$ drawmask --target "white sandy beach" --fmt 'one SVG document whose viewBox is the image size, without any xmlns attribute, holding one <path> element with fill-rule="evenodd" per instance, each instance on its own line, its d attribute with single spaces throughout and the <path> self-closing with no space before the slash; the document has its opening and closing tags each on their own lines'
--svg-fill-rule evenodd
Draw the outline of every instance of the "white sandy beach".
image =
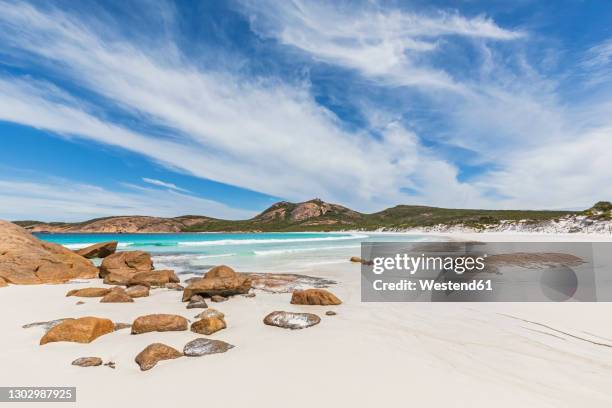
<svg viewBox="0 0 612 408">
<path fill-rule="evenodd" d="M 387 406 L 468 407 L 611 407 L 610 379 L 612 375 L 612 303 L 361 303 L 360 298 L 360 265 L 347 262 L 317 266 L 307 274 L 339 281 L 330 289 L 345 302 L 340 306 L 328 307 L 290 305 L 290 294 L 257 293 L 255 298 L 236 297 L 220 304 L 208 303 L 225 313 L 228 328 L 209 336 L 237 346 L 223 354 L 163 361 L 150 371 L 141 372 L 133 359 L 149 343 L 162 342 L 179 349 L 199 335 L 187 331 L 133 335 L 126 329 L 102 336 L 90 344 L 56 343 L 39 346 L 42 328 L 21 329 L 22 324 L 68 317 L 96 316 L 129 323 L 137 316 L 154 313 L 176 313 L 193 320 L 199 309 L 187 310 L 179 292 L 159 289 L 131 304 L 101 304 L 98 299 L 80 299 L 64 296 L 69 289 L 87 286 L 101 286 L 100 281 L 60 285 L 16 286 L 0 289 L 3 334 L 0 338 L 0 384 L 4 386 L 76 386 L 78 407 L 105 407 L 126 404 L 150 407 L 205 405 L 225 407 Z M 275 310 L 315 312 L 323 318 L 319 326 L 293 331 L 263 325 L 263 316 Z M 605 236 L 546 236 L 507 234 L 459 234 L 449 238 L 498 241 L 597 240 L 611 240 Z M 70 365 L 71 361 L 82 356 L 96 356 L 116 362 L 116 370 L 105 367 L 81 368 Z M 325 316 L 326 309 L 338 311 L 337 316 Z M 77 299 L 86 303 L 76 306 Z"/>
</svg>

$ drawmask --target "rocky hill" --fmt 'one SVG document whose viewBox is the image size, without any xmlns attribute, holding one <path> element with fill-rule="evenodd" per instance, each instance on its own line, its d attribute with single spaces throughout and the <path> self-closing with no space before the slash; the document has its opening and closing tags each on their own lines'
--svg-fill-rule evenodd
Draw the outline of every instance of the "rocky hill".
<svg viewBox="0 0 612 408">
<path fill-rule="evenodd" d="M 170 218 L 139 216 L 126 216 L 95 219 L 78 223 L 45 223 L 34 221 L 17 221 L 16 223 L 33 232 L 136 233 L 167 232 L 184 232 L 303 231 L 376 230 L 397 231 L 409 230 L 438 231 L 469 230 L 478 231 L 526 231 L 577 232 L 591 230 L 600 232 L 612 229 L 612 205 L 608 202 L 600 202 L 585 211 L 541 211 L 507 210 L 450 209 L 424 206 L 401 205 L 370 214 L 360 213 L 340 205 L 328 203 L 317 198 L 302 203 L 278 202 L 251 219 L 234 221 L 218 219 L 202 216 L 185 216 Z"/>
</svg>

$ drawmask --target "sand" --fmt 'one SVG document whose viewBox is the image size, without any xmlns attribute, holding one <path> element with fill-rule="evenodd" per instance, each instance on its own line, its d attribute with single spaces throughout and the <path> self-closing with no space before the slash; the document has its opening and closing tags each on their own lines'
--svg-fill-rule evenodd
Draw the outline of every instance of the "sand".
<svg viewBox="0 0 612 408">
<path fill-rule="evenodd" d="M 0 347 L 0 386 L 77 386 L 77 407 L 137 406 L 141 407 L 210 406 L 225 407 L 355 407 L 414 406 L 437 407 L 611 407 L 610 379 L 612 375 L 612 303 L 468 303 L 361 303 L 360 298 L 360 265 L 348 263 L 319 266 L 309 274 L 339 281 L 330 289 L 344 301 L 343 305 L 330 307 L 289 305 L 290 294 L 258 293 L 255 298 L 235 297 L 221 304 L 208 303 L 226 314 L 228 328 L 210 336 L 237 346 L 223 354 L 161 362 L 149 372 L 141 372 L 133 359 L 149 343 L 162 342 L 179 349 L 199 335 L 189 332 L 153 333 L 131 335 L 128 328 L 102 337 L 90 344 L 58 343 L 39 346 L 38 342 L 44 331 L 40 328 L 21 329 L 22 324 L 66 317 L 92 316 L 107 317 L 117 322 L 131 322 L 136 316 L 153 313 L 177 313 L 193 320 L 199 309 L 186 310 L 179 291 L 154 290 L 149 298 L 140 298 L 130 304 L 101 304 L 98 299 L 65 298 L 66 291 L 75 288 L 100 285 L 79 283 L 62 285 L 16 286 L 0 289 L 1 326 Z M 308 329 L 293 331 L 263 325 L 262 318 L 273 310 L 306 311 L 319 314 L 323 322 Z M 510 240 L 565 240 L 563 236 L 542 236 L 510 234 L 453 234 L 451 239 Z M 82 368 L 71 366 L 71 360 L 86 356 L 96 356 L 116 362 L 116 369 L 105 367 Z M 574 239 L 602 240 L 607 238 L 570 236 Z M 337 316 L 324 316 L 327 310 L 337 311 Z M 76 306 L 79 299 L 87 303 Z"/>
</svg>

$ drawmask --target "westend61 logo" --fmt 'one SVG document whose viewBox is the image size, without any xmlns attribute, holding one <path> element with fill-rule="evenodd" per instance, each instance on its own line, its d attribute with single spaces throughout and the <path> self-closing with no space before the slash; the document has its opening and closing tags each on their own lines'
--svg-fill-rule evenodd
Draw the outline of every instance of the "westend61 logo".
<svg viewBox="0 0 612 408">
<path fill-rule="evenodd" d="M 612 270 L 612 243 L 492 243 L 470 242 L 373 242 L 362 244 L 361 255 L 363 262 L 361 268 L 362 302 L 389 302 L 418 301 L 423 302 L 458 301 L 462 302 L 503 301 L 507 302 L 526 301 L 612 301 L 612 282 L 608 271 Z"/>
</svg>

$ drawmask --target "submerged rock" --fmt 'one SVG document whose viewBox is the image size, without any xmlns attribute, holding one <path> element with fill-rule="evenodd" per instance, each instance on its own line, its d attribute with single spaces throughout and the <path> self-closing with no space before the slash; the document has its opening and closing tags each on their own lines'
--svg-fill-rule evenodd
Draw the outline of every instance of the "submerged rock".
<svg viewBox="0 0 612 408">
<path fill-rule="evenodd" d="M 123 288 L 119 287 L 114 288 L 106 295 L 99 301 L 102 303 L 130 303 L 134 301 Z"/>
<path fill-rule="evenodd" d="M 191 282 L 185 289 L 183 295 L 183 301 L 188 301 L 195 295 L 200 295 L 210 297 L 217 295 L 226 297 L 238 294 L 248 293 L 251 287 L 251 280 L 246 276 L 237 273 L 231 268 L 224 265 L 220 265 L 207 272 L 204 278 Z"/>
<path fill-rule="evenodd" d="M 194 295 L 191 299 L 189 303 L 186 307 L 187 309 L 198 308 L 207 308 L 208 306 L 205 300 L 202 296 L 198 295 Z"/>
<path fill-rule="evenodd" d="M 0 219 L 0 277 L 5 283 L 20 284 L 64 283 L 73 279 L 90 279 L 97 277 L 97 268 L 87 259 L 62 246 L 40 240 L 32 235 L 24 229 L 12 223 Z"/>
<path fill-rule="evenodd" d="M 301 329 L 313 326 L 320 323 L 320 317 L 311 313 L 300 313 L 280 311 L 276 311 L 267 315 L 264 319 L 264 324 L 284 328 L 295 330 L 296 329 Z"/>
<path fill-rule="evenodd" d="M 66 293 L 66 297 L 74 296 L 79 297 L 102 297 L 108 294 L 112 290 L 109 288 L 102 288 L 88 287 L 90 288 L 74 289 Z"/>
<path fill-rule="evenodd" d="M 153 314 L 151 315 L 141 316 L 134 320 L 131 332 L 133 334 L 139 334 L 148 332 L 185 331 L 188 327 L 188 323 L 187 319 L 179 315 L 165 314 Z"/>
<path fill-rule="evenodd" d="M 50 329 L 40 340 L 40 346 L 52 342 L 57 342 L 64 341 L 82 343 L 89 343 L 101 336 L 110 333 L 114 331 L 114 325 L 112 321 L 108 319 L 93 317 L 84 317 L 76 319 L 69 319 L 62 322 Z"/>
<path fill-rule="evenodd" d="M 215 318 L 224 319 L 224 316 L 225 317 L 223 313 L 213 308 L 210 308 L 206 310 L 195 316 L 196 319 L 211 318 Z"/>
<path fill-rule="evenodd" d="M 198 338 L 191 341 L 184 346 L 183 353 L 186 356 L 193 357 L 197 357 L 212 354 L 223 353 L 236 346 L 219 340 L 208 339 L 204 338 Z"/>
<path fill-rule="evenodd" d="M 298 290 L 294 291 L 292 295 L 291 304 L 308 305 L 338 305 L 342 303 L 335 295 L 328 291 L 324 289 L 308 289 L 306 290 Z"/>
<path fill-rule="evenodd" d="M 147 347 L 136 356 L 135 361 L 143 372 L 154 367 L 159 361 L 180 358 L 182 353 L 171 347 L 161 343 L 153 343 Z"/>
<path fill-rule="evenodd" d="M 191 331 L 201 334 L 208 335 L 212 334 L 227 327 L 224 319 L 217 317 L 205 317 L 200 320 L 195 322 L 191 326 Z"/>
<path fill-rule="evenodd" d="M 116 241 L 107 242 L 99 243 L 74 251 L 79 255 L 89 259 L 94 258 L 104 258 L 116 252 L 118 242 Z"/>
<path fill-rule="evenodd" d="M 84 367 L 101 366 L 103 362 L 101 358 L 97 357 L 82 357 L 73 361 L 71 364 L 77 366 Z"/>
</svg>

